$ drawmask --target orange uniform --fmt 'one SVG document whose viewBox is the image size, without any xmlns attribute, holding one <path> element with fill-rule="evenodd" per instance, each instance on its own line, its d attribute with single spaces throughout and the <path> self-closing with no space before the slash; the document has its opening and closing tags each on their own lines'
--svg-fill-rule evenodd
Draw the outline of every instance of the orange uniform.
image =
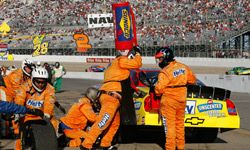
<svg viewBox="0 0 250 150">
<path fill-rule="evenodd" d="M 129 78 L 130 73 L 129 69 L 136 69 L 141 67 L 142 65 L 142 60 L 140 55 L 136 55 L 134 59 L 128 59 L 128 57 L 124 56 L 117 57 L 105 71 L 104 76 L 104 84 L 101 86 L 100 90 L 102 90 L 106 92 L 115 92 L 115 96 L 111 96 L 107 94 L 102 94 L 100 98 L 101 108 L 99 115 L 96 121 L 91 128 L 86 139 L 83 142 L 83 147 L 88 148 L 92 148 L 92 147 L 95 142 L 97 138 L 103 131 L 109 127 L 108 130 L 104 136 L 101 141 L 101 147 L 107 147 L 111 146 L 111 141 L 112 143 L 113 138 L 117 131 L 120 125 L 120 116 L 118 111 L 117 111 L 120 105 L 119 98 L 120 94 L 118 93 L 122 92 L 122 88 L 121 81 L 125 80 Z"/>
<path fill-rule="evenodd" d="M 13 102 L 16 95 L 16 92 L 21 85 L 26 81 L 24 78 L 23 72 L 21 68 L 18 69 L 13 71 L 8 75 L 3 78 L 5 83 L 6 88 L 3 88 L 4 92 L 5 90 L 6 96 L 6 100 L 10 102 Z"/>
<path fill-rule="evenodd" d="M 196 78 L 188 66 L 185 65 L 176 61 L 172 61 L 165 67 L 161 71 L 158 76 L 158 82 L 155 86 L 155 91 L 157 95 L 162 95 L 161 102 L 161 113 L 163 117 L 163 122 L 165 130 L 166 136 L 166 150 L 175 150 L 177 145 L 177 149 L 184 149 L 185 142 L 184 131 L 184 122 L 186 102 L 187 89 L 186 84 L 193 84 L 196 82 Z"/>
<path fill-rule="evenodd" d="M 26 107 L 31 109 L 34 108 L 42 110 L 44 113 L 49 115 L 52 117 L 51 122 L 55 128 L 56 129 L 58 125 L 58 122 L 53 118 L 54 112 L 55 95 L 55 91 L 53 87 L 49 84 L 47 84 L 47 86 L 43 92 L 42 93 L 38 93 L 33 87 L 32 89 L 32 83 L 30 82 L 25 82 L 28 84 L 23 84 L 16 92 L 15 103 L 21 105 L 26 106 Z M 25 115 L 25 119 L 24 121 L 40 119 L 40 117 L 29 114 L 27 114 Z M 16 150 L 22 149 L 21 148 L 20 139 L 17 139 L 16 144 Z"/>
<path fill-rule="evenodd" d="M 64 129 L 63 131 L 66 136 L 72 139 L 69 144 L 70 147 L 75 147 L 80 146 L 81 142 L 80 138 L 85 138 L 86 136 L 86 132 L 83 130 L 86 128 L 87 124 L 88 121 L 93 122 L 95 122 L 97 116 L 93 110 L 89 99 L 86 97 L 84 97 L 79 100 L 79 103 L 73 104 L 73 105 L 69 110 L 69 111 L 66 116 L 65 116 L 60 119 L 62 123 L 68 127 L 68 129 Z"/>
<path fill-rule="evenodd" d="M 43 92 L 42 93 L 38 93 L 32 86 L 30 82 L 27 84 L 25 84 L 20 87 L 17 92 L 15 99 L 15 103 L 17 104 L 26 106 L 28 108 L 34 108 L 42 110 L 45 113 L 43 114 L 48 114 L 51 116 L 55 115 L 54 114 L 55 93 L 54 87 L 49 84 L 47 84 L 47 86 Z M 27 114 L 25 118 L 27 118 L 27 120 L 40 119 L 38 118 L 40 117 Z"/>
</svg>

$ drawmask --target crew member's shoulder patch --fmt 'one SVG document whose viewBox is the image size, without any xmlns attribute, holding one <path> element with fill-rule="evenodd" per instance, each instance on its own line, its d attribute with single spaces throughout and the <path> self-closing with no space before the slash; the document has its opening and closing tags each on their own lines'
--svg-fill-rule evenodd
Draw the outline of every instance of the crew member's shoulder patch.
<svg viewBox="0 0 250 150">
<path fill-rule="evenodd" d="M 173 76 L 176 77 L 180 75 L 185 74 L 185 68 L 182 68 L 178 69 L 173 72 Z"/>
</svg>

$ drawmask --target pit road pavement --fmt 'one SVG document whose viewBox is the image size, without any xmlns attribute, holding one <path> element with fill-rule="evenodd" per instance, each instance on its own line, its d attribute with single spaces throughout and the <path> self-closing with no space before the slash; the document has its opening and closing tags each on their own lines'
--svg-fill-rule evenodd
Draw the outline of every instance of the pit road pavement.
<svg viewBox="0 0 250 150">
<path fill-rule="evenodd" d="M 242 128 L 218 134 L 218 137 L 214 143 L 187 143 L 185 149 L 188 150 L 222 150 L 220 149 L 234 150 L 238 149 L 243 150 L 249 150 L 250 148 L 250 115 L 249 117 L 250 111 L 250 94 L 242 93 L 232 93 L 231 99 L 234 100 L 235 103 L 241 117 L 241 127 Z M 68 110 L 73 103 L 78 101 L 78 100 L 82 95 L 87 88 L 92 85 L 101 83 L 101 81 L 97 80 L 70 79 L 64 79 L 63 81 L 62 92 L 56 94 L 58 101 Z M 155 143 L 130 143 L 128 144 L 119 144 L 118 147 L 119 150 L 161 150 L 161 147 Z M 1 140 L 1 145 L 0 149 L 9 150 L 13 149 L 14 145 L 14 140 Z M 55 108 L 55 111 L 58 118 L 63 115 L 59 110 Z M 70 150 L 74 148 L 65 148 L 65 150 Z"/>
</svg>

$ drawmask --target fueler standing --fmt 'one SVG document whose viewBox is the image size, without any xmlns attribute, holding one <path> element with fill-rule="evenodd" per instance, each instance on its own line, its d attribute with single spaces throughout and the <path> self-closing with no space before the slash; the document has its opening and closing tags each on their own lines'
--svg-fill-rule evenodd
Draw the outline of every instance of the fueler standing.
<svg viewBox="0 0 250 150">
<path fill-rule="evenodd" d="M 155 91 L 156 95 L 161 95 L 161 106 L 160 108 L 163 119 L 163 122 L 166 135 L 166 150 L 175 150 L 177 146 L 177 150 L 184 150 L 185 143 L 184 128 L 184 122 L 186 102 L 187 88 L 187 84 L 193 84 L 197 81 L 195 76 L 189 67 L 175 60 L 173 52 L 170 48 L 161 48 L 156 52 L 155 58 L 160 68 L 162 68 L 158 76 L 158 81 L 155 86 Z"/>
<path fill-rule="evenodd" d="M 96 140 L 101 133 L 108 128 L 104 136 L 101 141 L 100 146 L 103 148 L 107 148 L 111 147 L 111 143 L 120 125 L 120 119 L 119 108 L 123 97 L 127 95 L 123 95 L 124 89 L 131 89 L 130 84 L 130 69 L 139 69 L 142 65 L 142 60 L 138 46 L 133 49 L 134 50 L 128 51 L 130 50 L 121 51 L 121 56 L 116 57 L 112 62 L 110 66 L 105 70 L 104 75 L 104 82 L 100 89 L 103 93 L 100 97 L 101 109 L 96 121 L 91 128 L 82 144 L 82 149 L 91 149 Z M 124 87 L 124 85 L 127 86 L 128 87 Z"/>
</svg>

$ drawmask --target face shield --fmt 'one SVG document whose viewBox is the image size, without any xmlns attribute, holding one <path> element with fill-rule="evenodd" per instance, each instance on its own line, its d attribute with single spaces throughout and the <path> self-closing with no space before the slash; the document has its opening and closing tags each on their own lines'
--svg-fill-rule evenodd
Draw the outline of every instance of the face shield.
<svg viewBox="0 0 250 150">
<path fill-rule="evenodd" d="M 162 63 L 164 60 L 164 58 L 162 57 L 158 58 L 155 58 L 156 64 Z"/>
<path fill-rule="evenodd" d="M 43 92 L 47 85 L 47 79 L 41 78 L 33 78 L 32 80 L 32 84 L 35 89 L 39 92 Z"/>
</svg>

